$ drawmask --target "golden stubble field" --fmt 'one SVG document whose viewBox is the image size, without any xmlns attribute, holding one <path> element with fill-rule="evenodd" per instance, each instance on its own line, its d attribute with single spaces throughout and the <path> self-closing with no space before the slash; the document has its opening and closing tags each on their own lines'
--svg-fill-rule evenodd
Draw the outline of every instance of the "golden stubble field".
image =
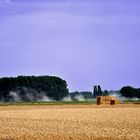
<svg viewBox="0 0 140 140">
<path fill-rule="evenodd" d="M 129 105 L 107 106 L 85 105 L 55 105 L 51 106 L 0 106 L 0 140 L 140 140 L 140 105 Z"/>
</svg>

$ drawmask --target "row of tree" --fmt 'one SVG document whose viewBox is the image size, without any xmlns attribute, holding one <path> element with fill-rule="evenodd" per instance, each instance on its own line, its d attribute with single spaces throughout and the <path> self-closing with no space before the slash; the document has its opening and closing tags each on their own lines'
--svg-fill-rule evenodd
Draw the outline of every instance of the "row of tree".
<svg viewBox="0 0 140 140">
<path fill-rule="evenodd" d="M 93 88 L 93 96 L 94 98 L 98 96 L 105 96 L 109 95 L 109 91 L 107 90 L 102 91 L 104 90 L 102 90 L 100 85 L 95 85 Z"/>
<path fill-rule="evenodd" d="M 107 90 L 102 90 L 100 85 L 95 85 L 93 88 L 93 93 L 91 92 L 86 91 L 84 92 L 75 92 L 69 93 L 66 81 L 58 77 L 52 76 L 17 76 L 19 77 L 1 78 L 0 79 L 0 101 L 19 101 L 17 100 L 24 101 L 36 101 L 40 100 L 44 97 L 48 97 L 53 100 L 60 100 L 64 97 L 69 95 L 73 100 L 75 100 L 77 96 L 82 96 L 86 99 L 92 98 L 96 98 L 98 96 L 105 96 L 110 95 L 110 93 L 112 93 Z M 121 90 L 115 92 L 118 94 L 119 94 L 124 97 L 131 98 L 140 98 L 140 88 L 136 88 L 128 86 L 124 86 L 126 87 L 122 87 Z"/>
<path fill-rule="evenodd" d="M 121 90 L 117 91 L 116 90 L 116 94 L 120 94 L 120 96 L 128 98 L 140 98 L 140 88 L 136 88 L 129 86 L 124 86 L 126 87 L 122 87 Z M 110 91 L 106 90 L 102 91 L 102 90 L 100 85 L 95 85 L 93 89 L 93 96 L 94 98 L 98 96 L 106 96 L 112 94 L 112 91 L 108 92 Z"/>
<path fill-rule="evenodd" d="M 41 96 L 46 96 L 54 100 L 60 100 L 64 97 L 68 95 L 68 90 L 66 81 L 61 79 L 61 78 L 53 76 L 20 76 L 13 78 L 14 77 L 6 78 L 0 78 L 0 101 L 10 101 L 15 97 L 20 97 L 20 100 L 25 101 L 31 101 L 29 100 L 35 101 L 43 97 Z M 12 91 L 12 95 L 11 93 Z"/>
<path fill-rule="evenodd" d="M 121 88 L 120 92 L 122 96 L 129 98 L 140 98 L 140 88 L 135 88 L 130 86 L 126 86 L 122 88 Z"/>
</svg>

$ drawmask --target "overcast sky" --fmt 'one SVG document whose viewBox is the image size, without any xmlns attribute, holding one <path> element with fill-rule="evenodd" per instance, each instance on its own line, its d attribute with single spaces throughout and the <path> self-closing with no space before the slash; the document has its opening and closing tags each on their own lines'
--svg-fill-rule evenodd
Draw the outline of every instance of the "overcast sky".
<svg viewBox="0 0 140 140">
<path fill-rule="evenodd" d="M 67 81 L 70 91 L 80 90 L 92 90 L 94 84 L 100 84 L 103 89 L 120 89 L 122 86 L 129 85 L 136 87 L 140 87 L 140 76 L 139 78 L 140 70 L 140 0 L 0 0 L 0 77 L 8 76 L 29 75 L 53 75 L 61 77 Z"/>
</svg>

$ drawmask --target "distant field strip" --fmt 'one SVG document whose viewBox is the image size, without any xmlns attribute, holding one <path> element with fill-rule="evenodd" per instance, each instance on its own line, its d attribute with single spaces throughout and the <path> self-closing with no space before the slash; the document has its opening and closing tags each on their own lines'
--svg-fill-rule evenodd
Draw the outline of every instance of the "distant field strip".
<svg viewBox="0 0 140 140">
<path fill-rule="evenodd" d="M 106 107 L 102 106 L 98 107 L 95 104 L 94 106 L 90 105 L 59 105 L 55 106 L 0 106 L 0 140 L 140 140 L 140 105 L 134 106 L 136 105 L 121 107 L 122 106 L 114 107 Z"/>
</svg>

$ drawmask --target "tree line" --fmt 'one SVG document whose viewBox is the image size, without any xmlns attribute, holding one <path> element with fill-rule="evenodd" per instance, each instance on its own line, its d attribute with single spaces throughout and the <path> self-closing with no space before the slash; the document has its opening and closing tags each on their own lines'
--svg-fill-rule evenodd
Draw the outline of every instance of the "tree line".
<svg viewBox="0 0 140 140">
<path fill-rule="evenodd" d="M 115 90 L 116 94 L 118 94 L 123 97 L 130 98 L 140 98 L 140 88 L 136 88 L 129 86 L 125 86 L 120 89 L 121 90 L 116 91 Z M 100 85 L 95 85 L 93 88 L 93 96 L 94 98 L 98 96 L 106 96 L 110 95 L 112 91 L 104 90 L 105 91 L 102 90 Z"/>
<path fill-rule="evenodd" d="M 140 98 L 140 88 L 135 88 L 130 86 L 126 86 L 122 88 L 121 88 L 120 92 L 122 96 L 129 98 Z"/>
<path fill-rule="evenodd" d="M 18 97 L 23 101 L 35 101 L 43 97 L 41 96 L 46 96 L 53 100 L 61 100 L 63 97 L 68 95 L 68 90 L 66 81 L 61 79 L 61 78 L 53 76 L 20 76 L 16 77 L 12 77 L 6 78 L 8 77 L 0 78 L 0 101 L 12 101 L 14 97 Z M 12 95 L 11 93 L 12 91 Z"/>
<path fill-rule="evenodd" d="M 93 88 L 93 96 L 94 98 L 98 96 L 108 96 L 109 95 L 109 91 L 107 90 L 102 91 L 104 90 L 102 90 L 100 85 L 95 85 Z"/>
<path fill-rule="evenodd" d="M 6 102 L 13 101 L 40 101 L 45 97 L 47 97 L 51 99 L 52 100 L 60 100 L 64 98 L 66 96 L 70 96 L 72 100 L 76 100 L 77 98 L 77 96 L 82 96 L 86 99 L 96 98 L 98 96 L 106 96 L 111 95 L 111 91 L 105 90 L 104 91 L 102 90 L 100 85 L 95 85 L 93 88 L 93 92 L 88 91 L 78 92 L 78 91 L 70 93 L 69 92 L 66 81 L 58 77 L 52 76 L 19 76 L 17 77 L 8 77 L 0 78 L 0 101 Z M 120 94 L 120 96 L 130 98 L 140 98 L 140 88 L 136 88 L 129 86 L 125 86 L 120 89 L 121 90 L 115 91 L 118 94 Z"/>
</svg>

